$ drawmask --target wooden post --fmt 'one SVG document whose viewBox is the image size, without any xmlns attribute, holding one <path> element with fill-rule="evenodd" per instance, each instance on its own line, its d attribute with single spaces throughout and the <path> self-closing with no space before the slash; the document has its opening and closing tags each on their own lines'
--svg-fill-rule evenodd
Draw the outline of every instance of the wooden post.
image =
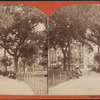
<svg viewBox="0 0 100 100">
<path fill-rule="evenodd" d="M 61 72 L 59 70 L 60 74 L 59 72 L 60 78 L 60 83 L 62 81 L 61 76 Z"/>
<path fill-rule="evenodd" d="M 52 84 L 54 84 L 54 73 L 53 71 L 52 78 Z"/>
<path fill-rule="evenodd" d="M 25 73 L 23 73 L 23 80 L 25 80 Z"/>
<path fill-rule="evenodd" d="M 30 84 L 30 72 L 28 75 L 28 81 Z"/>
<path fill-rule="evenodd" d="M 26 81 L 28 81 L 28 72 L 26 75 Z"/>
<path fill-rule="evenodd" d="M 34 82 L 33 83 L 34 76 L 33 78 L 33 73 L 31 77 L 32 79 L 32 86 Z"/>
<path fill-rule="evenodd" d="M 22 73 L 20 73 L 20 78 L 22 81 Z"/>
<path fill-rule="evenodd" d="M 31 85 L 32 83 L 32 72 L 31 74 Z"/>
<path fill-rule="evenodd" d="M 65 81 L 67 79 L 66 74 L 66 70 L 65 73 Z"/>
<path fill-rule="evenodd" d="M 32 72 L 31 74 L 31 85 L 32 83 Z"/>
<path fill-rule="evenodd" d="M 28 72 L 28 82 L 30 82 L 30 74 Z"/>
</svg>

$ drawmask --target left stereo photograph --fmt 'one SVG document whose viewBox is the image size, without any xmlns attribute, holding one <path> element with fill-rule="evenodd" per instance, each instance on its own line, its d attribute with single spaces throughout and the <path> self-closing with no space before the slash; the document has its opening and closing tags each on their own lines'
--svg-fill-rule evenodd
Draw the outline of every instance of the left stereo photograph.
<svg viewBox="0 0 100 100">
<path fill-rule="evenodd" d="M 47 17 L 43 12 L 38 9 L 27 5 L 19 4 L 11 4 L 6 3 L 4 4 L 0 4 L 0 95 L 47 95 L 47 55 L 47 32 L 48 34 L 47 25 Z"/>
</svg>

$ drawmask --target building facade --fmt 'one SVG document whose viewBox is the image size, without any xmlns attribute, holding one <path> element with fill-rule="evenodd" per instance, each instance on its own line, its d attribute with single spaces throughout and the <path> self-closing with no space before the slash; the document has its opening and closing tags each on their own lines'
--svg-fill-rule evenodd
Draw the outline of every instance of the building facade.
<svg viewBox="0 0 100 100">
<path fill-rule="evenodd" d="M 89 66 L 93 66 L 94 62 L 95 62 L 94 59 L 95 54 L 97 51 L 96 47 L 94 45 L 93 49 L 96 49 L 92 51 L 88 49 L 89 48 L 85 45 L 83 45 L 79 42 L 74 41 L 70 46 L 71 48 L 71 55 L 70 53 L 71 57 L 71 61 L 69 62 L 71 62 L 71 66 L 75 66 L 83 68 L 88 68 Z M 52 48 L 48 50 L 48 67 L 50 67 L 52 65 L 57 65 L 55 64 L 61 63 L 61 57 L 63 61 L 63 57 L 62 50 L 61 49 L 56 47 L 56 50 L 55 50 Z M 60 58 L 60 62 L 59 63 L 59 58 Z"/>
</svg>

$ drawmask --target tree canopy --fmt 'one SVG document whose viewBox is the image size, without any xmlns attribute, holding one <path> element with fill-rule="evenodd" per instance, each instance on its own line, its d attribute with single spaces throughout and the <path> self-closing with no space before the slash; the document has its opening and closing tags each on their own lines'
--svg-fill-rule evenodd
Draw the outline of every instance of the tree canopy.
<svg viewBox="0 0 100 100">
<path fill-rule="evenodd" d="M 40 39 L 38 34 L 38 37 L 37 34 L 35 30 L 35 27 L 38 26 L 39 23 L 44 24 L 44 28 L 46 24 L 46 15 L 39 10 L 33 7 L 27 6 L 28 5 L 11 4 L 3 4 L 1 5 L 0 5 L 2 13 L 0 20 L 1 21 L 3 22 L 2 27 L 0 29 L 1 33 L 0 31 L 0 46 L 6 49 L 7 52 L 14 57 L 15 61 L 15 69 L 17 73 L 18 69 L 18 62 L 19 56 L 20 58 L 23 54 L 22 50 L 24 47 L 26 51 L 28 50 L 26 50 L 29 47 L 31 46 L 32 48 L 29 48 L 34 51 L 33 49 L 34 46 L 34 50 L 38 45 L 37 45 L 37 41 Z M 5 17 L 4 15 L 5 13 Z M 7 23 L 9 24 L 6 24 Z M 28 47 L 27 46 L 28 44 Z"/>
<path fill-rule="evenodd" d="M 75 41 L 76 41 L 89 46 L 90 47 L 91 47 L 91 43 L 92 43 L 96 42 L 94 40 L 94 36 L 92 36 L 92 29 L 94 25 L 95 27 L 93 28 L 97 30 L 97 28 L 100 29 L 94 24 L 98 24 L 99 15 L 98 12 L 99 10 L 100 8 L 98 8 L 100 6 L 89 4 L 81 4 L 79 5 L 74 5 L 68 6 L 61 8 L 56 11 L 50 16 L 49 23 L 49 46 L 50 48 L 53 47 L 55 48 L 57 44 L 61 49 L 63 54 L 64 60 L 64 68 L 66 71 L 66 62 L 67 62 L 69 67 L 70 67 L 71 53 L 70 55 L 71 51 L 70 45 Z M 96 30 L 94 33 L 95 34 Z M 99 9 L 97 10 L 95 9 Z M 88 31 L 90 32 L 87 32 Z"/>
</svg>

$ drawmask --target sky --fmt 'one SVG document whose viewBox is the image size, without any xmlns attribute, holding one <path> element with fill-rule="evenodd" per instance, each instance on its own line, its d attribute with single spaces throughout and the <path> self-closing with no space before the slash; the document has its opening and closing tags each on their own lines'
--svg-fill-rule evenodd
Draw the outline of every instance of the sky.
<svg viewBox="0 0 100 100">
<path fill-rule="evenodd" d="M 44 31 L 45 29 L 45 25 L 42 23 L 40 23 L 35 27 L 35 31 Z"/>
</svg>

